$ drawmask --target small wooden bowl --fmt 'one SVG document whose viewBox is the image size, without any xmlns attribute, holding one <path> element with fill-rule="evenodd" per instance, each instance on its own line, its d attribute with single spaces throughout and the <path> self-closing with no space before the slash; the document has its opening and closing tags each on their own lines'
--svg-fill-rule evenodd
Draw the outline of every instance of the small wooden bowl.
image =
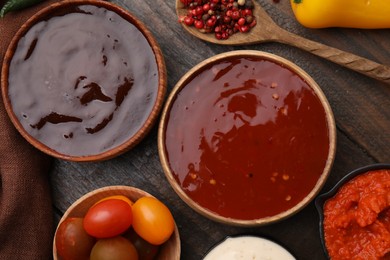
<svg viewBox="0 0 390 260">
<path fill-rule="evenodd" d="M 69 217 L 83 217 L 91 206 L 95 204 L 98 201 L 106 197 L 110 196 L 119 195 L 123 195 L 127 197 L 134 202 L 140 198 L 146 196 L 155 197 L 150 194 L 140 189 L 134 187 L 124 186 L 110 186 L 106 187 L 100 188 L 86 194 L 73 203 L 66 211 L 60 220 L 57 228 L 63 221 Z M 175 228 L 174 232 L 168 241 L 166 242 L 160 247 L 159 252 L 156 258 L 158 260 L 179 260 L 181 252 L 181 245 L 179 233 L 177 226 L 175 224 Z M 53 246 L 53 256 L 54 260 L 58 260 L 55 241 L 55 237 L 54 235 Z"/>
<path fill-rule="evenodd" d="M 81 0 L 69 1 L 68 0 L 57 2 L 52 4 L 33 15 L 19 30 L 13 38 L 6 52 L 2 68 L 1 79 L 1 83 L 2 95 L 6 110 L 12 122 L 23 137 L 30 143 L 38 149 L 51 156 L 62 159 L 72 161 L 99 161 L 109 159 L 117 156 L 127 151 L 132 148 L 142 140 L 148 133 L 154 124 L 161 110 L 164 101 L 166 90 L 167 80 L 165 63 L 163 55 L 157 42 L 152 34 L 143 23 L 125 9 L 115 4 L 109 2 L 96 0 Z M 128 112 L 129 102 L 121 111 L 123 118 L 117 120 L 114 124 L 119 125 L 118 122 L 133 122 L 133 117 L 137 125 L 134 130 L 126 130 L 130 128 L 129 123 L 125 125 L 115 126 L 115 129 L 109 128 L 109 133 L 104 137 L 100 137 L 101 130 L 96 130 L 108 120 L 108 125 L 102 127 L 106 129 L 112 125 L 110 122 L 116 119 L 115 117 L 119 118 L 118 114 L 119 109 L 118 102 L 125 103 L 128 96 L 132 95 L 130 91 L 125 94 L 124 101 L 118 101 L 119 86 L 115 95 L 111 94 L 111 100 L 107 109 L 111 109 L 99 114 L 101 109 L 95 109 L 95 111 L 91 118 L 98 116 L 103 118 L 99 121 L 95 120 L 92 124 L 88 122 L 89 126 L 85 125 L 79 127 L 85 132 L 89 129 L 98 132 L 99 136 L 94 136 L 94 141 L 89 142 L 89 144 L 80 144 L 79 140 L 84 138 L 79 136 L 78 139 L 71 144 L 75 153 L 59 152 L 58 150 L 63 149 L 63 142 L 58 144 L 59 137 L 68 139 L 73 138 L 75 141 L 72 130 L 77 127 L 71 126 L 66 129 L 67 133 L 58 133 L 58 128 L 54 128 L 54 123 L 49 125 L 53 129 L 52 133 L 57 135 L 49 138 L 56 140 L 49 144 L 43 142 L 40 138 L 48 135 L 38 132 L 38 134 L 34 132 L 34 137 L 30 132 L 26 130 L 26 126 L 33 126 L 31 121 L 27 121 L 22 124 L 21 121 L 28 117 L 24 114 L 28 108 L 23 107 L 24 111 L 20 111 L 16 112 L 10 96 L 10 85 L 9 76 L 11 73 L 11 62 L 16 52 L 19 43 L 23 36 L 27 34 L 31 28 L 39 22 L 46 19 L 54 14 L 72 12 L 81 5 L 90 5 L 105 9 L 118 15 L 141 32 L 148 44 L 149 42 L 151 55 L 155 57 L 155 63 L 156 71 L 155 78 L 152 79 L 156 84 L 153 83 L 153 91 L 149 90 L 143 90 L 143 88 L 138 88 L 138 86 L 145 86 L 146 81 L 153 77 L 148 75 L 153 72 L 139 74 L 143 75 L 147 75 L 148 79 L 142 79 L 142 84 L 136 82 L 137 86 L 138 92 L 131 101 L 133 103 L 134 99 L 141 100 L 145 103 L 148 103 L 148 108 L 144 109 L 136 107 Z M 57 97 L 61 98 L 62 103 L 51 105 L 50 110 L 46 111 L 44 115 L 34 115 L 34 117 L 41 118 L 41 121 L 49 116 L 49 113 L 53 113 L 52 106 L 54 106 L 54 112 L 62 115 L 64 113 L 62 108 L 66 105 L 67 100 L 63 96 L 69 95 L 63 93 L 59 89 Z M 112 66 L 122 66 L 121 68 L 128 65 L 127 70 L 132 70 L 133 63 L 125 62 L 131 58 L 125 57 L 123 62 L 115 57 L 116 61 L 113 61 L 110 69 L 105 73 L 108 75 L 113 74 L 112 71 L 115 71 Z M 74 115 L 80 114 L 81 122 L 89 120 L 90 115 L 84 112 L 79 112 L 80 108 L 87 107 L 91 103 L 79 105 L 80 101 L 77 108 L 71 111 Z M 85 152 L 79 148 L 89 147 L 89 145 L 94 143 L 99 140 L 105 140 L 98 149 L 92 151 Z M 80 72 L 76 71 L 76 73 L 87 73 L 91 75 L 88 79 L 88 84 L 96 84 L 92 75 L 103 75 L 100 71 L 91 73 L 89 69 L 84 72 Z M 132 72 L 122 76 L 126 78 L 119 83 L 115 83 L 112 87 L 116 87 L 123 82 L 126 82 L 128 75 L 133 75 Z M 22 72 L 16 71 L 12 71 L 12 73 L 17 74 L 19 78 L 23 78 Z M 71 93 L 73 100 L 81 99 L 81 97 Z M 47 98 L 38 102 L 39 103 L 47 103 L 50 97 Z M 32 42 L 29 51 L 35 48 L 34 42 Z M 145 94 L 140 98 L 139 91 L 144 91 Z M 103 60 L 101 63 L 107 62 L 107 57 L 103 56 Z M 22 97 L 28 100 L 30 95 L 30 93 Z M 83 66 L 88 68 L 88 69 L 97 67 L 99 66 Z M 139 115 L 140 120 L 131 114 L 131 113 Z M 38 125 L 38 119 L 33 119 L 35 120 L 33 124 Z M 84 80 L 86 76 L 79 76 L 79 79 Z M 103 47 L 101 52 L 106 51 L 108 48 Z M 120 136 L 112 137 L 116 133 L 120 133 Z M 130 46 L 125 48 L 132 49 L 137 49 Z M 56 127 L 63 124 L 55 123 Z M 55 79 L 52 84 L 56 87 Z M 33 100 L 28 102 L 32 103 L 37 102 Z M 67 66 L 73 71 L 72 66 Z M 83 136 L 91 136 L 86 134 L 83 133 Z M 60 76 L 66 73 L 58 73 Z M 74 88 L 76 88 L 79 82 L 77 82 Z M 130 87 L 131 91 L 133 91 L 134 87 Z M 111 41 L 117 41 L 116 39 L 111 39 Z M 29 91 L 22 91 L 23 94 Z M 26 102 L 19 102 L 26 105 Z M 152 57 L 150 62 L 154 62 Z M 60 111 L 56 111 L 58 106 Z M 99 28 L 98 23 L 95 27 Z M 107 34 L 108 39 L 111 36 Z M 147 46 L 147 44 L 143 44 L 142 46 Z M 102 87 L 105 82 L 102 81 Z M 37 84 L 37 85 L 41 86 L 44 84 Z M 111 84 L 105 84 L 111 87 Z M 49 123 L 44 126 L 48 127 Z M 83 59 L 87 61 L 91 59 Z M 99 101 L 101 105 L 104 103 Z M 104 139 L 108 134 L 108 138 Z M 83 86 L 84 90 L 87 87 Z M 149 47 L 142 47 L 146 49 Z M 119 82 L 119 76 L 117 81 Z M 115 103 L 117 107 L 115 108 Z"/>
<path fill-rule="evenodd" d="M 163 110 L 158 133 L 158 144 L 160 160 L 167 178 L 174 190 L 183 201 L 198 213 L 212 220 L 230 225 L 247 227 L 267 225 L 284 219 L 293 215 L 302 209 L 313 200 L 325 183 L 330 173 L 335 156 L 336 146 L 336 129 L 333 114 L 329 104 L 323 92 L 314 80 L 304 71 L 296 65 L 289 61 L 281 57 L 268 53 L 257 51 L 244 50 L 229 52 L 217 55 L 205 60 L 197 65 L 185 74 L 178 82 L 169 96 Z M 194 200 L 183 190 L 171 168 L 169 158 L 171 158 L 167 151 L 166 140 L 165 142 L 168 120 L 174 116 L 170 115 L 170 111 L 179 97 L 184 87 L 199 73 L 205 69 L 209 70 L 213 64 L 235 57 L 245 57 L 249 58 L 254 57 L 267 60 L 280 65 L 288 69 L 297 75 L 310 86 L 318 98 L 323 108 L 327 127 L 327 133 L 329 140 L 329 147 L 323 168 L 314 186 L 303 199 L 294 206 L 280 213 L 270 216 L 251 219 L 242 219 L 234 217 L 222 216 L 207 208 L 202 206 Z M 181 121 L 178 119 L 171 124 L 178 124 L 182 134 L 192 140 L 198 140 L 200 136 L 194 136 L 186 132 L 187 127 L 191 127 L 189 122 L 186 126 L 180 125 Z M 217 70 L 213 72 L 215 77 L 209 76 L 214 80 L 231 69 L 231 65 L 226 65 L 220 74 Z M 180 105 L 177 105 L 177 111 L 188 111 L 189 103 L 185 103 L 186 107 L 179 109 Z M 173 164 L 184 158 L 190 158 L 188 154 L 175 159 Z M 196 95 L 195 90 L 184 94 L 188 96 Z M 194 116 L 186 115 L 194 121 L 199 115 Z M 208 183 L 208 180 L 201 179 L 197 183 Z M 210 110 L 209 115 L 204 116 L 210 118 L 214 116 Z M 208 84 L 203 82 L 198 86 L 200 88 Z M 182 143 L 181 151 L 188 149 Z M 202 100 L 197 100 L 191 102 L 201 104 Z M 216 159 L 216 154 L 214 158 L 208 160 L 228 160 L 226 159 Z M 217 200 L 207 195 L 202 195 L 206 198 Z M 177 103 L 184 107 L 184 102 L 182 101 Z M 193 107 L 191 111 L 197 111 L 197 106 Z M 235 188 L 229 186 L 233 193 Z M 186 185 L 190 186 L 189 182 L 188 177 Z M 210 172 L 208 176 L 212 176 L 214 172 Z M 203 75 L 196 78 L 203 79 Z M 195 180 L 196 176 L 189 176 Z M 201 164 L 197 161 L 192 164 Z M 234 72 L 239 74 L 238 69 Z M 181 150 L 178 147 L 175 151 Z M 191 85 L 195 89 L 195 84 Z M 228 106 L 224 103 L 224 108 Z M 224 87 L 230 84 L 226 83 Z M 219 98 L 222 99 L 222 93 Z M 212 137 L 203 137 L 206 139 Z M 209 148 L 210 151 L 215 148 Z M 193 186 L 191 189 L 196 190 Z M 183 165 L 181 169 L 185 169 Z M 179 177 L 183 179 L 186 177 Z"/>
</svg>

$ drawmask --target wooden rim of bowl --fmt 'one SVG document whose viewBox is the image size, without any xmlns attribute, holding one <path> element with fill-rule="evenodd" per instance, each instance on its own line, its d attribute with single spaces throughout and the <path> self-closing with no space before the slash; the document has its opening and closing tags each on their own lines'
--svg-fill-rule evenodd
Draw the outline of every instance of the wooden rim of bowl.
<svg viewBox="0 0 390 260">
<path fill-rule="evenodd" d="M 63 221 L 69 217 L 82 217 L 86 214 L 87 210 L 99 200 L 109 196 L 118 195 L 123 195 L 129 198 L 134 202 L 140 198 L 146 196 L 151 197 L 155 197 L 147 192 L 138 188 L 127 186 L 122 186 L 109 186 L 97 189 L 90 192 L 84 195 L 74 202 L 66 211 L 60 220 L 57 226 L 55 234 L 53 240 L 53 256 L 54 260 L 58 260 L 55 239 L 57 230 L 59 226 Z M 175 222 L 175 228 L 174 232 L 169 240 L 164 243 L 160 248 L 157 256 L 157 260 L 179 260 L 181 252 L 181 244 L 179 231 L 177 226 Z"/>
<path fill-rule="evenodd" d="M 250 50 L 240 50 L 236 51 L 232 51 L 216 55 L 205 60 L 198 64 L 186 73 L 177 83 L 170 94 L 163 109 L 158 131 L 158 148 L 160 160 L 166 177 L 174 190 L 183 201 L 195 211 L 204 216 L 217 222 L 237 226 L 249 227 L 266 225 L 280 221 L 297 213 L 311 202 L 319 192 L 325 183 L 330 173 L 334 161 L 336 150 L 336 126 L 333 113 L 329 103 L 325 95 L 319 86 L 305 71 L 295 64 L 288 60 L 279 56 L 267 52 Z M 179 92 L 183 89 L 194 73 L 200 70 L 205 66 L 230 57 L 254 57 L 254 56 L 275 62 L 282 65 L 298 75 L 312 88 L 322 104 L 325 111 L 326 119 L 328 125 L 329 141 L 329 152 L 324 169 L 316 184 L 311 191 L 306 197 L 293 207 L 276 215 L 252 220 L 244 220 L 225 217 L 219 215 L 201 206 L 189 197 L 182 189 L 171 172 L 168 159 L 165 148 L 165 141 L 164 134 L 166 130 L 168 114 Z"/>
<path fill-rule="evenodd" d="M 2 96 L 6 111 L 13 124 L 22 136 L 31 144 L 38 149 L 47 154 L 54 157 L 70 161 L 84 162 L 89 161 L 100 161 L 110 159 L 119 155 L 129 150 L 139 143 L 150 131 L 157 119 L 162 108 L 167 88 L 167 75 L 165 61 L 160 46 L 152 34 L 146 26 L 131 13 L 118 5 L 109 2 L 98 0 L 66 0 L 54 3 L 42 9 L 26 21 L 17 32 L 12 39 L 5 54 L 2 66 L 1 77 L 1 88 Z M 142 33 L 149 44 L 155 56 L 159 76 L 158 81 L 158 89 L 155 102 L 151 112 L 142 126 L 132 137 L 125 142 L 107 151 L 97 154 L 81 156 L 73 156 L 60 153 L 42 143 L 38 140 L 30 135 L 24 128 L 14 113 L 8 93 L 8 84 L 9 66 L 16 49 L 19 41 L 33 25 L 56 10 L 70 6 L 76 6 L 79 5 L 92 5 L 105 8 L 116 13 L 132 24 Z"/>
</svg>

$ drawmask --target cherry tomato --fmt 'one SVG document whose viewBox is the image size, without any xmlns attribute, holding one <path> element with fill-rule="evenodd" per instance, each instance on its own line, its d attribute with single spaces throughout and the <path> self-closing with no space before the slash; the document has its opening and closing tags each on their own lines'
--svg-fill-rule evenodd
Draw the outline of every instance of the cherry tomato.
<svg viewBox="0 0 390 260">
<path fill-rule="evenodd" d="M 90 252 L 95 243 L 95 238 L 94 238 L 87 234 L 83 227 L 83 218 L 67 218 L 61 223 L 56 232 L 55 240 L 57 252 L 57 254 L 61 259 L 66 260 L 81 260 L 85 260 L 89 259 Z"/>
<path fill-rule="evenodd" d="M 157 199 L 152 197 L 142 197 L 135 202 L 133 206 L 133 227 L 136 232 L 139 235 L 148 242 L 154 245 L 159 245 L 163 243 L 169 239 L 174 230 L 174 220 L 172 215 L 169 209 L 161 202 Z"/>
<path fill-rule="evenodd" d="M 128 240 L 121 236 L 117 236 L 112 238 L 99 239 L 96 243 L 92 249 L 90 256 L 90 260 L 136 260 L 138 259 L 138 254 L 136 249 L 132 243 Z"/>
<path fill-rule="evenodd" d="M 140 260 L 153 260 L 158 253 L 159 249 L 159 246 L 150 244 L 139 236 L 133 229 L 134 228 L 131 228 L 123 235 L 125 238 L 130 240 L 137 250 L 138 254 Z"/>
<path fill-rule="evenodd" d="M 89 209 L 84 218 L 83 225 L 87 233 L 94 237 L 99 238 L 107 238 L 116 236 L 123 233 L 131 226 L 132 222 L 132 210 L 128 203 L 122 200 L 116 199 L 108 199 L 94 205 Z"/>
<path fill-rule="evenodd" d="M 123 195 L 112 195 L 114 196 L 109 196 L 104 198 L 100 200 L 96 203 L 95 204 L 99 203 L 105 200 L 113 199 L 117 199 L 122 200 L 126 202 L 131 206 L 134 204 L 133 201 L 132 201 L 127 197 Z"/>
</svg>

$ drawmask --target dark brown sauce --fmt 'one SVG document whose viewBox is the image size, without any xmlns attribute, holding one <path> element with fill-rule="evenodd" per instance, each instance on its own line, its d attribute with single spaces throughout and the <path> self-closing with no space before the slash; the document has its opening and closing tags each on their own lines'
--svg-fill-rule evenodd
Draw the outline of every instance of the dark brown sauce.
<svg viewBox="0 0 390 260">
<path fill-rule="evenodd" d="M 314 187 L 322 173 L 329 153 L 329 139 L 327 122 L 324 109 L 318 97 L 305 81 L 290 70 L 270 61 L 257 58 L 242 57 L 226 59 L 208 67 L 190 80 L 180 92 L 169 112 L 165 140 L 169 164 L 177 181 L 187 195 L 202 206 L 222 216 L 247 220 L 270 216 L 280 213 L 298 204 Z"/>
<path fill-rule="evenodd" d="M 88 89 L 87 92 L 84 93 L 80 99 L 80 103 L 83 105 L 86 105 L 91 102 L 95 100 L 99 100 L 105 102 L 109 102 L 113 100 L 110 97 L 103 94 L 100 86 L 97 84 L 93 82 L 91 82 L 83 87 L 84 89 Z"/>
<path fill-rule="evenodd" d="M 62 115 L 55 112 L 51 112 L 51 113 L 44 117 L 40 119 L 40 120 L 37 124 L 33 125 L 31 125 L 31 127 L 39 130 L 43 127 L 44 127 L 46 123 L 57 124 L 69 122 L 80 122 L 84 121 L 80 118 L 72 116 Z"/>
<path fill-rule="evenodd" d="M 66 155 L 78 156 L 99 154 L 121 144 L 132 136 L 142 127 L 153 107 L 156 97 L 158 85 L 158 74 L 156 60 L 151 47 L 141 32 L 132 24 L 117 14 L 107 9 L 90 5 L 82 5 L 55 12 L 34 25 L 20 40 L 10 65 L 9 86 L 9 94 L 13 110 L 27 132 L 52 149 Z"/>
</svg>

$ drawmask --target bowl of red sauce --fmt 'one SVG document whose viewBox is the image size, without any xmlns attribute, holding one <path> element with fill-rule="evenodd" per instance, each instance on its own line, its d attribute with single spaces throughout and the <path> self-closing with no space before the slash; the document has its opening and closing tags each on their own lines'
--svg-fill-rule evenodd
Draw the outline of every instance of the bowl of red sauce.
<svg viewBox="0 0 390 260">
<path fill-rule="evenodd" d="M 320 232 L 322 244 L 326 255 L 331 259 L 390 259 L 390 164 L 381 163 L 365 166 L 357 169 L 349 173 L 343 178 L 328 192 L 319 196 L 315 202 L 317 208 L 320 216 Z"/>
<path fill-rule="evenodd" d="M 91 0 L 78 0 L 57 2 L 41 10 L 25 23 L 16 34 L 7 50 L 2 68 L 1 79 L 2 94 L 6 110 L 14 125 L 24 138 L 41 151 L 58 158 L 74 161 L 97 161 L 112 158 L 132 148 L 147 134 L 155 122 L 161 110 L 166 90 L 166 69 L 162 53 L 158 44 L 146 26 L 124 8 L 110 2 Z"/>
<path fill-rule="evenodd" d="M 223 53 L 210 58 L 197 65 L 185 74 L 178 82 L 171 93 L 164 107 L 158 133 L 158 142 L 160 159 L 167 179 L 180 198 L 197 212 L 215 221 L 240 226 L 258 226 L 278 221 L 298 212 L 311 201 L 323 185 L 328 176 L 334 159 L 336 139 L 335 123 L 329 103 L 320 88 L 310 76 L 293 63 L 281 57 L 269 53 L 245 50 Z"/>
</svg>

